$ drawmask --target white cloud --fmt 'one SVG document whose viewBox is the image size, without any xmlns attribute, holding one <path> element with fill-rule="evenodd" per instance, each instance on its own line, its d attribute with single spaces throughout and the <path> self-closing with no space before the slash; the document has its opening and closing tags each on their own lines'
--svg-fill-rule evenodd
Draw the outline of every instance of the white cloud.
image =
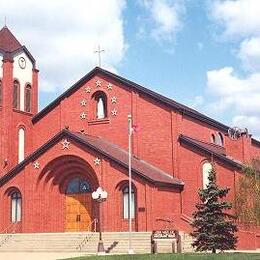
<svg viewBox="0 0 260 260">
<path fill-rule="evenodd" d="M 238 56 L 241 60 L 245 69 L 249 71 L 255 72 L 256 71 L 260 71 L 260 37 L 253 37 L 249 39 L 245 39 L 240 45 Z"/>
<path fill-rule="evenodd" d="M 223 95 L 227 96 L 231 96 L 237 93 L 240 93 L 247 90 L 248 88 L 246 81 L 241 80 L 235 76 L 233 74 L 234 71 L 232 67 L 224 67 L 224 68 L 217 70 L 208 71 L 207 74 L 208 86 L 211 91 L 215 94 L 219 96 L 223 96 Z"/>
<path fill-rule="evenodd" d="M 126 4 L 124 0 L 76 0 L 72 2 L 70 0 L 56 1 L 47 0 L 45 1 L 39 1 L 29 0 L 25 1 L 13 0 L 8 1 L 0 0 L 0 17 L 7 16 L 8 20 L 7 23 L 9 27 L 21 43 L 26 45 L 32 54 L 36 58 L 40 73 L 40 91 L 60 91 L 69 86 L 85 74 L 97 64 L 97 56 L 93 53 L 98 44 L 106 51 L 102 55 L 103 67 L 114 70 L 123 58 L 126 46 L 123 28 L 123 20 L 122 13 Z"/>
<path fill-rule="evenodd" d="M 222 36 L 224 35 L 226 38 L 232 41 L 236 40 L 240 40 L 240 46 L 238 47 L 237 56 L 242 60 L 242 66 L 245 70 L 255 72 L 260 70 L 260 4 L 259 0 L 226 0 L 222 1 L 216 0 L 211 2 L 210 9 L 210 15 L 217 24 L 221 26 L 224 30 Z"/>
<path fill-rule="evenodd" d="M 141 0 L 141 5 L 145 7 L 149 14 L 152 24 L 151 34 L 153 38 L 160 42 L 163 41 L 174 41 L 176 34 L 182 27 L 182 17 L 185 13 L 185 9 L 184 2 L 180 0 Z"/>
<path fill-rule="evenodd" d="M 237 1 L 229 0 L 218 0 L 211 2 L 210 9 L 210 13 L 212 18 L 218 23 L 224 27 L 224 36 L 233 36 L 246 37 L 254 35 L 260 35 L 260 7 L 259 0 L 235 0 Z"/>
<path fill-rule="evenodd" d="M 260 73 L 254 73 L 249 76 L 244 78 L 240 78 L 234 74 L 234 69 L 231 67 L 227 67 L 217 70 L 207 71 L 207 84 L 209 91 L 218 97 L 219 109 L 223 109 L 232 108 L 241 113 L 248 115 L 256 114 L 260 115 Z"/>
<path fill-rule="evenodd" d="M 255 138 L 260 139 L 260 117 L 254 116 L 249 116 L 237 115 L 239 116 L 235 116 L 232 120 L 232 124 L 235 126 L 239 126 L 241 128 L 247 128 L 251 130 L 252 132 L 257 134 L 257 136 L 255 136 Z"/>
<path fill-rule="evenodd" d="M 259 121 L 260 123 L 260 73 L 253 73 L 243 79 L 235 75 L 233 67 L 227 67 L 217 70 L 207 71 L 207 84 L 208 90 L 212 93 L 217 97 L 217 101 L 210 105 L 211 109 L 220 112 L 226 111 L 234 115 L 232 123 L 242 127 L 246 127 L 246 123 L 248 123 L 247 127 L 255 133 L 259 135 L 260 133 L 260 127 L 253 124 Z"/>
<path fill-rule="evenodd" d="M 260 135 L 260 0 L 216 0 L 210 3 L 210 15 L 222 31 L 219 36 L 236 44 L 236 55 L 241 61 L 241 67 L 245 70 L 246 74 L 242 76 L 235 72 L 234 67 L 225 67 L 207 72 L 207 85 L 208 89 L 217 99 L 214 103 L 210 105 L 210 108 L 220 112 L 231 114 L 233 117 L 232 124 L 237 126 L 250 128 L 248 129 L 259 137 Z"/>
</svg>

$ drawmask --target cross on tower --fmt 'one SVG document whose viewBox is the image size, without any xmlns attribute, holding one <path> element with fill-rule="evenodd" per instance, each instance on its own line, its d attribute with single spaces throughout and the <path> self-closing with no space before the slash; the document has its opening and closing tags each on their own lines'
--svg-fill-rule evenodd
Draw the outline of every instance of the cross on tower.
<svg viewBox="0 0 260 260">
<path fill-rule="evenodd" d="M 103 48 L 101 51 L 100 46 L 101 45 L 98 45 L 98 49 L 93 52 L 98 54 L 98 66 L 101 67 L 101 53 L 105 51 Z"/>
</svg>

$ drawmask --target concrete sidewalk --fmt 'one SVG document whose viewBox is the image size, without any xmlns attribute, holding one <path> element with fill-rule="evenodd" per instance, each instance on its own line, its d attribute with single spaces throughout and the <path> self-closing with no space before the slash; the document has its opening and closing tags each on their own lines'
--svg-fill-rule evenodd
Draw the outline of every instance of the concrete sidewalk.
<svg viewBox="0 0 260 260">
<path fill-rule="evenodd" d="M 72 253 L 48 253 L 42 252 L 44 253 L 36 252 L 11 252 L 0 252 L 0 260 L 54 260 L 68 258 L 73 257 L 86 256 L 86 254 L 82 253 L 76 253 L 78 252 Z"/>
</svg>

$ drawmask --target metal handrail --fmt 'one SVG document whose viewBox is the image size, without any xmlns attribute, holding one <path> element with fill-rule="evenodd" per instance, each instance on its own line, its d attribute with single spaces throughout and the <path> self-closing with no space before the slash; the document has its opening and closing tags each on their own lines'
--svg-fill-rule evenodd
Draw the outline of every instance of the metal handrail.
<svg viewBox="0 0 260 260">
<path fill-rule="evenodd" d="M 81 250 L 84 244 L 85 245 L 88 241 L 89 243 L 90 239 L 94 236 L 94 232 L 95 234 L 97 230 L 97 226 L 98 220 L 96 217 L 89 225 L 87 229 L 87 232 L 91 232 L 92 226 L 94 223 L 94 228 L 92 233 L 91 234 L 87 234 L 84 238 L 76 248 L 77 250 Z"/>
<path fill-rule="evenodd" d="M 98 219 L 96 218 L 92 221 L 91 225 L 91 227 L 94 222 L 94 231 L 92 232 L 96 232 L 97 231 L 97 227 Z M 89 231 L 90 231 L 90 230 L 89 229 Z"/>
</svg>

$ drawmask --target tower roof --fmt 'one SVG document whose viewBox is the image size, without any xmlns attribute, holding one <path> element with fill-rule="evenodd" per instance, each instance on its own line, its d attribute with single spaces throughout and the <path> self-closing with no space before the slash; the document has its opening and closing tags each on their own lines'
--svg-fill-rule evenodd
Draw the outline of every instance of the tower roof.
<svg viewBox="0 0 260 260">
<path fill-rule="evenodd" d="M 6 52 L 12 52 L 22 47 L 22 46 L 19 42 L 11 32 L 8 28 L 9 27 L 5 26 L 0 30 L 0 49 L 1 49 Z"/>
</svg>

